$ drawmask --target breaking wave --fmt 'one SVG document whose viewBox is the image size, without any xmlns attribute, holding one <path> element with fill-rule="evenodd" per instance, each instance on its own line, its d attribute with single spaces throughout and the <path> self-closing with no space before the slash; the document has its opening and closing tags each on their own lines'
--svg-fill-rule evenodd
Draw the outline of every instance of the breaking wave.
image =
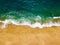
<svg viewBox="0 0 60 45">
<path fill-rule="evenodd" d="M 54 18 L 48 17 L 50 18 L 46 19 L 45 20 L 38 16 L 34 19 L 36 20 L 30 20 L 25 18 L 17 19 L 19 20 L 11 19 L 5 19 L 4 21 L 0 21 L 1 22 L 3 23 L 2 27 L 1 25 L 0 28 L 5 28 L 7 24 L 11 24 L 11 23 L 15 25 L 22 25 L 29 26 L 33 28 L 39 27 L 40 28 L 47 27 L 56 26 L 60 26 L 60 17 L 52 17 Z"/>
</svg>

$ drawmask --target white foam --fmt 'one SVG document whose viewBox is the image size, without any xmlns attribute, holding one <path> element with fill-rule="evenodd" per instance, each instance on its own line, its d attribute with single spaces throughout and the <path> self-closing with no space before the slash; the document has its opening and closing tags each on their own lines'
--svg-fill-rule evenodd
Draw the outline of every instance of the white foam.
<svg viewBox="0 0 60 45">
<path fill-rule="evenodd" d="M 40 28 L 47 27 L 56 26 L 60 26 L 60 22 L 56 23 L 49 22 L 49 23 L 42 24 L 38 22 L 36 22 L 33 24 L 29 23 L 31 22 L 25 21 L 23 23 L 19 23 L 18 21 L 11 19 L 7 19 L 4 21 L 0 21 L 1 22 L 4 24 L 0 27 L 3 28 L 5 28 L 7 24 L 10 24 L 11 23 L 15 25 L 25 25 L 29 26 L 33 28 L 39 27 Z M 54 19 L 56 18 L 55 16 Z"/>
<path fill-rule="evenodd" d="M 60 18 L 60 16 L 58 17 L 53 17 L 53 19 L 55 19 Z"/>
</svg>

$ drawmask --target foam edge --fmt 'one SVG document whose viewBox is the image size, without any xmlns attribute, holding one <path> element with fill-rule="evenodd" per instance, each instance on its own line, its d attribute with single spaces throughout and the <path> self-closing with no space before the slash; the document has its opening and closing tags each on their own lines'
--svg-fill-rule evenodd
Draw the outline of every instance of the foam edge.
<svg viewBox="0 0 60 45">
<path fill-rule="evenodd" d="M 60 26 L 60 22 L 56 23 L 49 22 L 49 23 L 42 24 L 38 22 L 36 22 L 33 24 L 32 24 L 29 22 L 24 21 L 23 23 L 19 23 L 18 21 L 10 19 L 6 19 L 5 21 L 0 21 L 1 22 L 3 23 L 2 27 L 1 25 L 0 28 L 5 28 L 6 26 L 7 25 L 13 23 L 11 24 L 18 25 L 24 25 L 22 26 L 26 25 L 24 26 L 29 26 L 33 28 L 37 28 L 36 27 L 40 28 L 47 27 L 56 26 Z M 54 19 L 55 19 L 55 18 L 54 17 Z"/>
</svg>

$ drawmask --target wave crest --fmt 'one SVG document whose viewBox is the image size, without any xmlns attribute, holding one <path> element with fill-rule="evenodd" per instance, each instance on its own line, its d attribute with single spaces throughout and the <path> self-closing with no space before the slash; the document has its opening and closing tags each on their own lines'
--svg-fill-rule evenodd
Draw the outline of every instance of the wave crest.
<svg viewBox="0 0 60 45">
<path fill-rule="evenodd" d="M 53 17 L 53 18 L 49 18 L 48 20 L 45 20 L 45 23 L 42 23 L 41 21 L 42 21 L 41 17 L 37 16 L 36 19 L 35 19 L 36 21 L 34 23 L 31 23 L 31 20 L 25 19 L 25 18 L 19 20 L 15 20 L 15 19 L 7 19 L 5 21 L 0 21 L 1 22 L 4 24 L 1 26 L 1 28 L 5 28 L 7 24 L 10 24 L 11 23 L 15 25 L 26 25 L 26 26 L 29 26 L 33 28 L 39 27 L 39 28 L 43 28 L 43 27 L 60 26 L 60 17 Z M 40 20 L 38 21 L 38 20 Z M 22 22 L 21 22 L 22 21 Z M 40 22 L 39 21 L 40 21 Z M 43 21 L 44 22 L 44 21 Z"/>
</svg>

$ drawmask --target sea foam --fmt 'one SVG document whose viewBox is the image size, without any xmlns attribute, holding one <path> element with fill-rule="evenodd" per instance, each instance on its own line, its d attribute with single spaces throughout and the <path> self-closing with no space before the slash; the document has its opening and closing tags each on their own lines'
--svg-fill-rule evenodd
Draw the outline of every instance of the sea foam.
<svg viewBox="0 0 60 45">
<path fill-rule="evenodd" d="M 38 22 L 36 22 L 33 24 L 29 23 L 31 22 L 25 21 L 21 23 L 19 21 L 12 19 L 7 19 L 4 21 L 0 21 L 0 22 L 4 23 L 3 24 L 0 28 L 5 28 L 6 26 L 7 25 L 13 23 L 11 24 L 18 25 L 22 25 L 29 26 L 33 28 L 37 28 L 36 27 L 40 28 L 47 27 L 56 26 L 60 26 L 60 22 L 54 22 L 56 23 L 51 22 L 47 23 L 49 22 L 42 24 Z M 53 17 L 53 19 L 60 18 L 60 17 Z"/>
</svg>

